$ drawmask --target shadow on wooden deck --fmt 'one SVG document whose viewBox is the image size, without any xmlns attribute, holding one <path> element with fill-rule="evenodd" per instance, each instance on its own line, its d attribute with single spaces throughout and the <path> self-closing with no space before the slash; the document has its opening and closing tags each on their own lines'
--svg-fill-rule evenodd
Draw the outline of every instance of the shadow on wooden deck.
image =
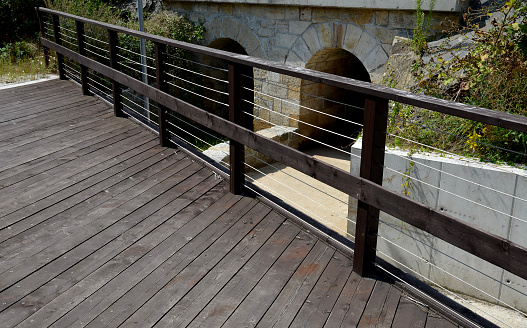
<svg viewBox="0 0 527 328">
<path fill-rule="evenodd" d="M 109 107 L 95 97 L 81 96 L 78 87 L 71 82 L 56 80 L 0 91 L 0 321 L 2 327 L 130 327 L 435 327 L 448 328 L 457 326 L 413 300 L 389 281 L 361 278 L 352 272 L 351 259 L 255 199 L 229 194 L 228 184 L 208 169 L 179 151 L 158 146 L 158 137 L 129 120 L 114 118 Z"/>
</svg>

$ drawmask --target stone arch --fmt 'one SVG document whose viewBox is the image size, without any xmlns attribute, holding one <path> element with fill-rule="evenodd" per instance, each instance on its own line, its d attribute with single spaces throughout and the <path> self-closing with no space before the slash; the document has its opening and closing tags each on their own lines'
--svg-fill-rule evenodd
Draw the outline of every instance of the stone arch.
<svg viewBox="0 0 527 328">
<path fill-rule="evenodd" d="M 228 92 L 228 84 L 222 81 L 228 81 L 228 61 L 210 56 L 204 55 L 201 62 L 206 65 L 203 68 L 203 74 L 213 78 L 203 77 L 204 93 L 206 97 L 213 100 L 207 101 L 207 108 L 213 113 L 226 119 L 230 118 L 227 104 L 229 103 Z M 235 40 L 227 38 L 219 38 L 210 43 L 208 46 L 215 49 L 232 52 L 238 54 L 248 55 L 243 46 Z M 242 67 L 242 84 L 251 90 L 254 88 L 253 71 L 251 67 Z M 253 121 L 248 115 L 244 115 L 245 126 L 251 130 L 253 126 Z M 243 111 L 253 114 L 253 107 L 251 103 L 243 102 L 244 106 Z M 243 97 L 252 103 L 254 101 L 252 93 L 244 89 Z"/>
<path fill-rule="evenodd" d="M 292 45 L 285 63 L 297 66 L 305 67 L 311 58 L 324 49 L 333 48 L 340 48 L 346 50 L 355 56 L 363 65 L 371 75 L 377 77 L 382 75 L 384 65 L 388 59 L 388 55 L 383 47 L 380 39 L 371 31 L 362 28 L 353 22 L 345 23 L 337 21 L 328 22 L 315 24 L 306 29 L 296 40 Z"/>
<path fill-rule="evenodd" d="M 311 126 L 314 125 L 346 136 L 356 138 L 361 131 L 364 118 L 364 106 L 365 100 L 363 96 L 329 85 L 302 80 L 300 87 L 300 103 L 299 120 L 305 123 L 299 123 L 299 132 L 314 139 L 323 141 L 337 147 L 349 147 L 353 144 L 352 140 Z M 348 51 L 340 48 L 332 47 L 318 51 L 306 64 L 306 68 L 355 79 L 370 82 L 370 76 L 365 66 L 355 55 Z M 312 109 L 335 116 L 344 118 L 350 122 L 342 121 L 330 116 L 307 109 Z M 301 142 L 300 147 L 305 148 L 312 143 L 305 139 Z"/>
</svg>

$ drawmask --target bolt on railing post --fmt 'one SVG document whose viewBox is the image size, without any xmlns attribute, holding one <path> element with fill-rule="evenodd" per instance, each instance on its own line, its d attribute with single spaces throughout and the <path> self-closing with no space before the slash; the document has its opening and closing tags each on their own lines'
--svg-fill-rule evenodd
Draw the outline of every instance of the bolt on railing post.
<svg viewBox="0 0 527 328">
<path fill-rule="evenodd" d="M 108 30 L 109 51 L 110 63 L 110 67 L 117 70 L 118 68 L 118 47 L 117 49 L 118 43 L 118 36 L 117 32 L 112 30 Z M 122 101 L 122 97 L 121 84 L 113 80 L 112 81 L 112 94 L 114 105 L 114 113 L 116 117 L 125 117 L 123 112 Z"/>
<path fill-rule="evenodd" d="M 40 11 L 38 7 L 35 8 L 35 9 L 37 13 L 41 35 L 42 38 L 46 38 L 47 35 L 44 21 L 42 16 L 42 12 Z M 45 66 L 47 68 L 49 68 L 49 50 L 47 47 L 43 47 L 44 52 Z"/>
<path fill-rule="evenodd" d="M 241 66 L 229 62 L 228 69 L 229 93 L 229 120 L 234 123 L 243 126 L 242 105 L 242 94 L 243 96 L 241 81 Z M 245 152 L 244 145 L 233 140 L 230 140 L 230 189 L 232 194 L 241 194 L 244 190 L 245 186 L 244 169 L 244 160 Z"/>
<path fill-rule="evenodd" d="M 55 43 L 59 45 L 62 45 L 60 33 L 59 16 L 54 14 L 52 14 L 52 18 L 53 28 Z M 64 56 L 58 52 L 56 53 L 57 57 L 57 63 L 58 67 L 59 77 L 62 81 L 66 79 L 65 73 L 64 60 Z"/>
<path fill-rule="evenodd" d="M 361 158 L 360 177 L 382 185 L 387 123 L 388 107 L 388 101 L 385 99 L 366 99 L 365 106 L 363 134 Z M 359 200 L 358 204 L 355 237 L 355 245 L 353 267 L 353 271 L 362 276 L 367 276 L 372 274 L 375 269 L 377 238 L 380 210 Z"/>
<path fill-rule="evenodd" d="M 166 82 L 167 78 L 165 68 L 165 64 L 167 57 L 166 53 L 167 49 L 166 45 L 161 43 L 155 42 L 154 44 L 155 50 L 156 72 L 156 83 L 159 90 L 163 92 L 168 93 L 168 85 Z M 167 113 L 168 109 L 164 106 L 159 104 L 158 107 L 158 117 L 159 133 L 160 145 L 164 147 L 169 147 L 169 139 L 167 127 Z"/>
<path fill-rule="evenodd" d="M 86 56 L 85 32 L 84 27 L 84 23 L 79 21 L 75 21 L 76 24 L 77 40 L 79 55 Z M 91 94 L 89 90 L 88 84 L 88 80 L 87 76 L 88 74 L 86 66 L 80 64 L 80 79 L 82 90 L 83 95 L 89 95 Z"/>
</svg>

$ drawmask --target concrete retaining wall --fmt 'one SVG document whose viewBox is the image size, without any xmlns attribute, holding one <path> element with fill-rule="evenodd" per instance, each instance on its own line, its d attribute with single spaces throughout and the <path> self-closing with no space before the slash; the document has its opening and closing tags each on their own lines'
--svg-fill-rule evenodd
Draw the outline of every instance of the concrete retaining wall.
<svg viewBox="0 0 527 328">
<path fill-rule="evenodd" d="M 508 239 L 515 243 L 527 247 L 527 223 L 520 220 L 527 220 L 527 203 L 520 199 L 527 199 L 527 171 L 506 166 L 498 166 L 470 161 L 462 158 L 447 158 L 432 154 L 414 154 L 410 157 L 415 164 L 411 167 L 410 161 L 401 157 L 407 157 L 409 153 L 399 150 L 388 150 L 385 156 L 385 166 L 393 169 L 400 173 L 409 173 L 408 188 L 403 188 L 407 178 L 403 175 L 384 169 L 383 186 L 402 194 L 407 192 L 409 197 L 430 207 L 444 212 L 479 228 Z M 381 212 L 381 220 L 393 227 L 383 224 L 379 226 L 380 234 L 387 240 L 379 239 L 378 247 L 380 251 L 418 273 L 413 275 L 422 275 L 421 279 L 427 278 L 450 290 L 495 303 L 495 298 L 527 312 L 527 281 L 511 274 L 413 227 L 393 217 Z M 359 174 L 360 161 L 352 155 L 350 168 L 352 173 Z M 359 141 L 352 149 L 352 154 L 361 155 L 361 145 Z M 395 243 L 415 254 L 417 258 L 390 243 Z M 356 218 L 356 211 L 350 207 L 349 218 Z M 384 255 L 378 254 L 395 265 L 402 267 Z M 475 287 L 466 286 L 461 280 L 467 281 Z M 347 230 L 354 233 L 355 228 L 352 224 Z M 452 176 L 456 176 L 478 184 L 461 180 Z M 502 213 L 494 212 L 483 206 L 497 210 Z M 350 199 L 350 203 L 356 204 L 356 199 Z M 500 192 L 493 191 L 481 186 L 486 186 Z M 478 271 L 469 269 L 465 263 Z M 519 293 L 508 287 L 519 290 Z M 461 195 L 464 199 L 455 195 Z"/>
</svg>

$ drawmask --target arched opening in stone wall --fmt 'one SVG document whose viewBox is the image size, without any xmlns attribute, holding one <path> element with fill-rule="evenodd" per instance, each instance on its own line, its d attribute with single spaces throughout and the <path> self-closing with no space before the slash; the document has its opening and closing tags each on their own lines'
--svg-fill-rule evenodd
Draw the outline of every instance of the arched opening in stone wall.
<svg viewBox="0 0 527 328">
<path fill-rule="evenodd" d="M 364 109 L 365 100 L 363 96 L 346 90 L 320 83 L 302 80 L 301 85 L 299 120 L 309 124 L 299 123 L 299 133 L 342 149 L 348 149 L 355 141 L 309 125 L 314 125 L 355 139 L 361 131 L 364 118 Z M 326 48 L 315 54 L 306 64 L 306 68 L 364 81 L 371 82 L 369 74 L 360 60 L 350 52 L 339 48 Z M 300 144 L 301 149 L 309 147 L 313 142 L 303 138 Z M 324 113 L 345 119 L 345 121 L 323 114 Z M 322 112 L 318 113 L 307 108 Z"/>
<path fill-rule="evenodd" d="M 212 78 L 203 77 L 203 85 L 208 89 L 204 89 L 204 93 L 206 97 L 216 101 L 206 101 L 206 109 L 215 114 L 227 119 L 229 118 L 229 111 L 228 106 L 223 105 L 229 103 L 229 99 L 228 95 L 222 93 L 228 93 L 228 84 L 222 81 L 228 81 L 228 61 L 210 56 L 203 56 L 202 63 L 206 65 L 203 68 L 204 75 L 211 76 Z M 252 114 L 253 110 L 254 94 L 249 91 L 254 89 L 253 71 L 252 67 L 247 67 L 243 66 L 241 71 L 242 77 L 242 85 L 250 90 L 244 89 L 242 97 L 250 102 L 243 102 L 243 111 Z M 208 47 L 220 50 L 232 52 L 238 54 L 247 55 L 245 49 L 237 41 L 227 38 L 220 38 L 210 43 Z M 244 121 L 244 126 L 252 130 L 253 128 L 253 118 L 248 114 L 243 115 Z M 213 90 L 221 91 L 220 92 L 212 91 Z"/>
</svg>

